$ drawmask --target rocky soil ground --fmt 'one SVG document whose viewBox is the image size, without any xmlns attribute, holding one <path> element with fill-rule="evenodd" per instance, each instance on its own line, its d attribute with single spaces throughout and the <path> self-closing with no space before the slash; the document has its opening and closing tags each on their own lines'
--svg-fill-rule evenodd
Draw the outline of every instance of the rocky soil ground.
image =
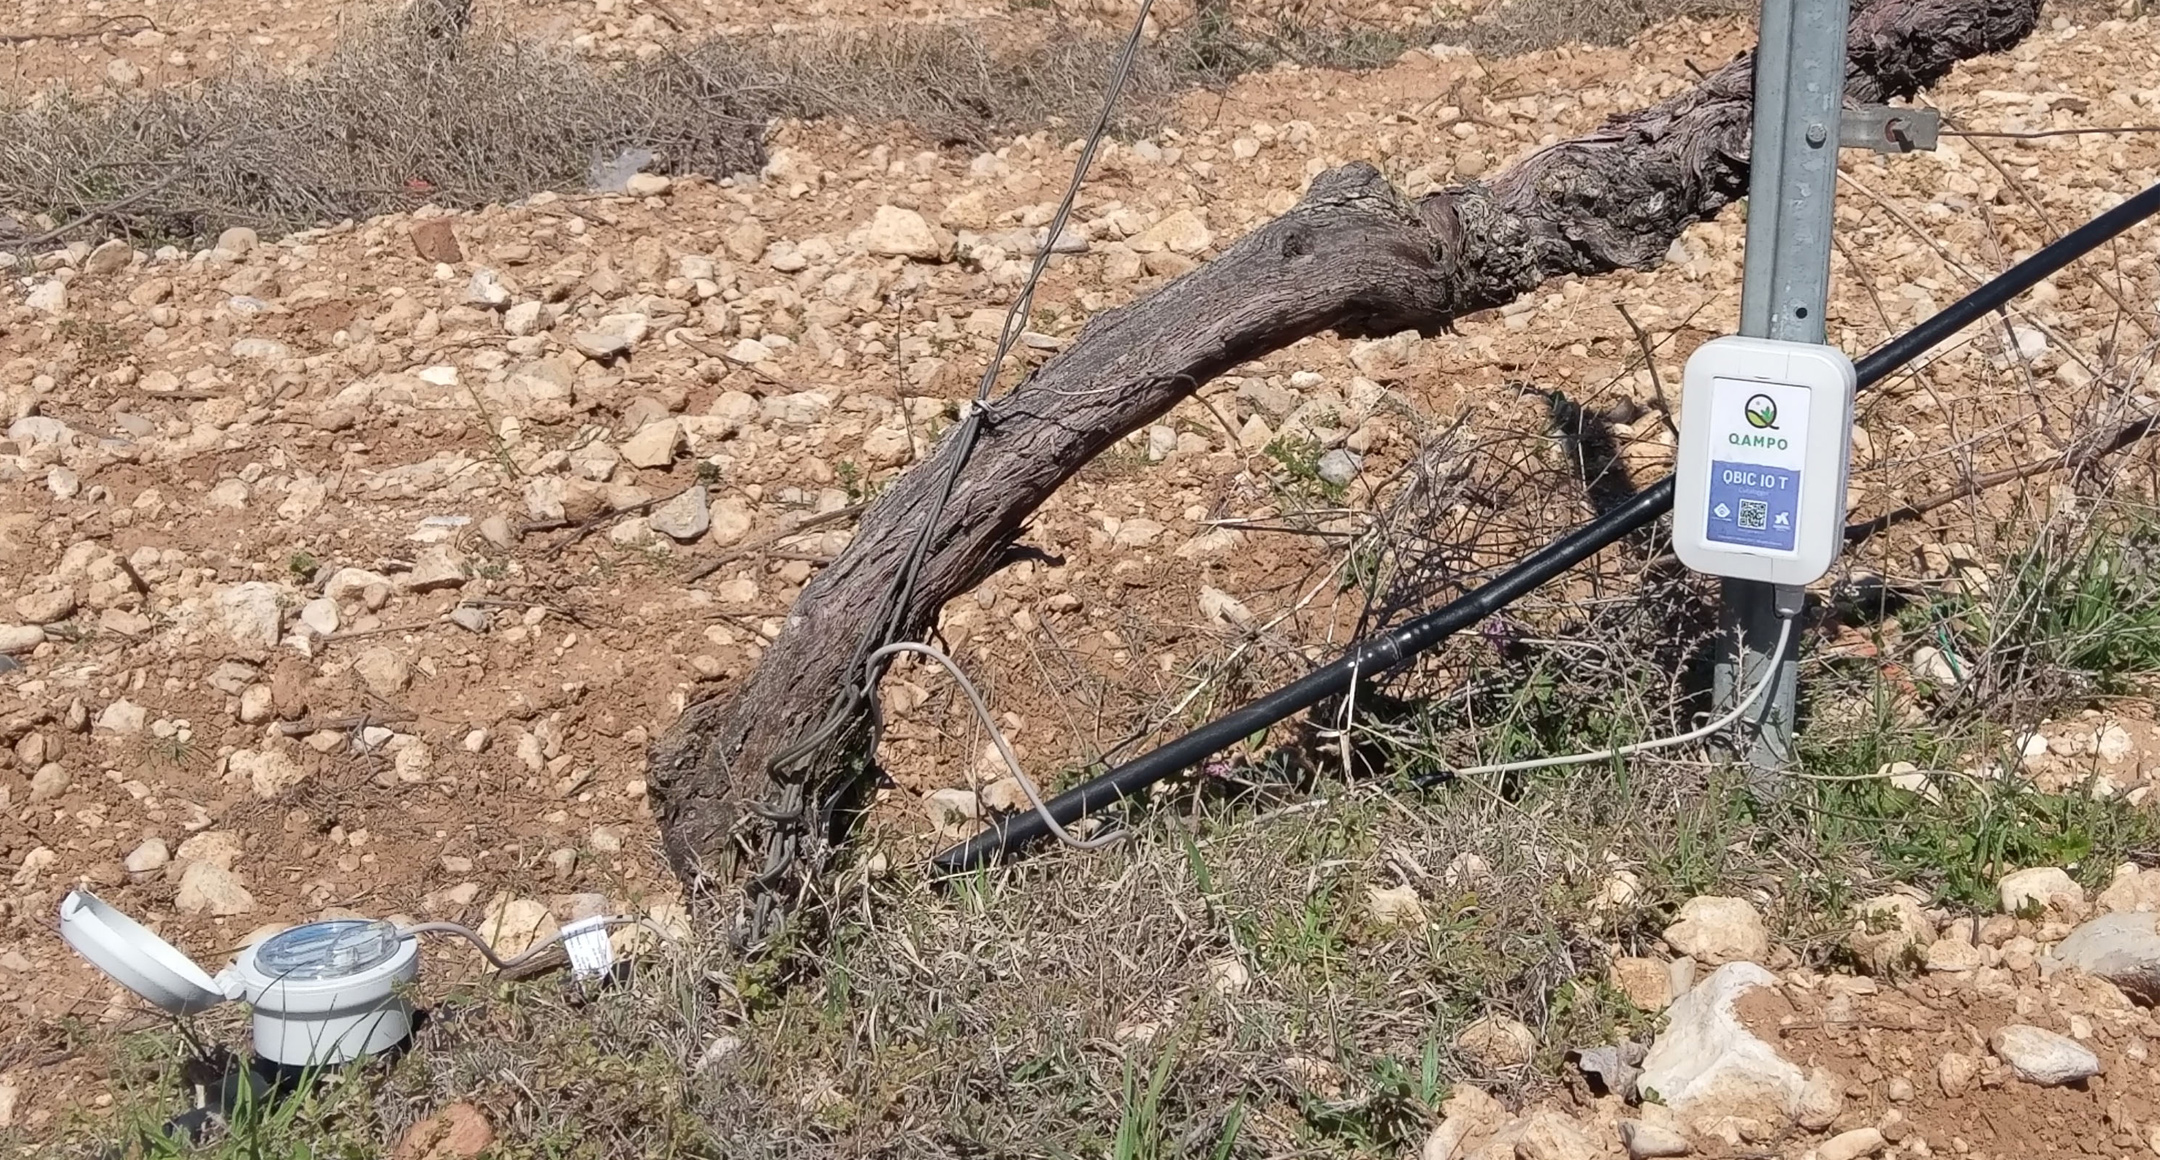
<svg viewBox="0 0 2160 1160">
<path fill-rule="evenodd" d="M 139 1006 L 51 936 L 58 898 L 84 883 L 206 962 L 292 921 L 345 912 L 475 921 L 512 950 L 577 914 L 627 908 L 680 924 L 676 886 L 657 856 L 642 749 L 684 706 L 747 673 L 813 571 L 848 541 L 848 514 L 952 423 L 1034 250 L 1057 251 L 1021 356 L 1040 361 L 1070 342 L 1087 318 L 1177 276 L 1294 199 L 1328 165 L 1369 157 L 1411 189 L 1473 177 L 1679 88 L 1750 40 L 1740 25 L 1680 23 L 1627 50 L 1557 50 L 1496 62 L 1441 48 L 1365 75 L 1279 69 L 1188 100 L 1166 132 L 1106 149 L 1066 236 L 1042 237 L 1075 147 L 1046 133 L 965 157 L 863 125 L 783 125 L 763 174 L 718 180 L 641 178 L 626 195 L 540 195 L 513 206 L 342 223 L 278 239 L 238 228 L 196 249 L 106 241 L 0 259 L 0 817 L 1 1127 L 38 1134 L 113 1099 L 97 1054 L 74 1050 L 71 1026 L 146 1023 Z M 1659 271 L 1561 283 L 1438 340 L 1309 341 L 1224 379 L 1085 473 L 1042 510 L 1030 537 L 1057 561 L 1020 564 L 945 613 L 940 635 L 981 678 L 1025 762 L 1042 771 L 1074 767 L 1177 721 L 1201 665 L 1262 637 L 1290 663 L 1340 642 L 1360 609 L 1353 596 L 1317 590 L 1333 541 L 1266 529 L 1367 506 L 1434 431 L 1462 416 L 1482 431 L 1544 431 L 1539 385 L 1636 416 L 1617 427 L 1625 470 L 1646 482 L 1670 459 L 1661 393 L 1692 346 L 1736 323 L 1741 226 L 1734 215 L 1692 229 Z M 1854 937 L 1873 973 L 1826 973 L 1775 947 L 1748 901 L 1697 900 L 1664 939 L 1671 961 L 1615 960 L 1613 983 L 1671 1025 L 1641 1065 L 1658 1100 L 1629 1108 L 1613 1098 L 1511 1112 L 1460 1088 L 1425 1157 L 1998 1155 L 2160 1155 L 2155 874 L 2127 868 L 2095 899 L 2044 866 L 2005 881 L 2002 912 L 1980 919 L 1890 897 Z M 2160 406 L 2148 340 L 2160 327 L 2160 227 L 2147 226 L 1866 402 L 1853 504 L 1864 515 Z M 1955 139 L 1921 158 L 1846 157 L 1832 340 L 1860 352 L 2160 174 L 2160 134 Z M 2160 123 L 2160 29 L 2149 19 L 2048 27 L 2014 53 L 1965 66 L 1933 98 L 1959 127 L 2008 132 Z M 157 12 L 158 30 L 0 45 L 9 84 L 165 84 L 199 80 L 250 54 L 297 64 L 352 6 L 240 5 Z M 875 838 L 900 863 L 1019 797 L 936 677 L 909 668 L 887 684 L 889 789 Z M 2160 726 L 2131 700 L 2024 726 L 2015 757 L 2042 786 L 2148 803 L 2160 774 Z M 597 3 L 522 7 L 517 17 L 605 57 L 690 29 L 917 17 L 925 7 Z M 1853 568 L 1945 590 L 1991 584 L 1989 527 L 2069 499 L 2040 482 L 1875 542 Z M 1957 659 L 1890 626 L 1827 643 L 1920 683 L 1957 684 Z M 0 11 L 0 29 L 69 34 L 116 13 L 25 1 Z M 475 975 L 465 951 L 431 947 L 431 980 Z M 1661 342 L 1653 378 L 1617 305 Z M 1502 1068 L 1526 1028 L 1482 1027 Z"/>
</svg>

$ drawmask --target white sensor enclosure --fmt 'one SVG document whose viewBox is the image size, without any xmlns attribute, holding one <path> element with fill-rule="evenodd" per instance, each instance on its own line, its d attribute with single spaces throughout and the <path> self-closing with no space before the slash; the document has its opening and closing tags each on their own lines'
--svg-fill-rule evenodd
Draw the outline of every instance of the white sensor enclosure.
<svg viewBox="0 0 2160 1160">
<path fill-rule="evenodd" d="M 1677 555 L 1688 568 L 1713 575 L 1797 587 L 1811 583 L 1826 573 L 1842 548 L 1856 373 L 1844 353 L 1826 345 L 1733 336 L 1715 339 L 1699 347 L 1686 364 L 1675 474 L 1673 536 Z"/>
<path fill-rule="evenodd" d="M 388 922 L 338 918 L 289 928 L 242 950 L 234 963 L 213 977 L 166 941 L 86 891 L 71 891 L 60 904 L 60 932 L 64 941 L 110 977 L 149 1002 L 176 1015 L 194 1014 L 234 999 L 252 1004 L 255 1053 L 276 1063 L 296 1067 L 341 1064 L 393 1048 L 410 1036 L 413 1008 L 405 986 L 418 976 L 417 941 Z"/>
</svg>

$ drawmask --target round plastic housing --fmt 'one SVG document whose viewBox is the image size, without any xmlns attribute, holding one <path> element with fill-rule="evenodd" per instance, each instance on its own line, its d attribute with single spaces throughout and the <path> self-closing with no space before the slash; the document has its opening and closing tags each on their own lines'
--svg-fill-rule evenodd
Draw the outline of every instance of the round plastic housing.
<svg viewBox="0 0 2160 1160">
<path fill-rule="evenodd" d="M 262 1058 L 293 1067 L 333 1065 L 391 1050 L 410 1036 L 413 1008 L 406 986 L 418 976 L 417 943 L 388 922 L 346 919 L 310 923 L 279 932 L 243 952 L 237 961 L 214 978 L 161 938 L 85 891 L 72 891 L 60 905 L 62 938 L 102 971 L 143 998 L 174 1014 L 193 1014 L 235 998 L 252 1004 L 255 1050 Z"/>
<path fill-rule="evenodd" d="M 310 981 L 348 977 L 368 970 L 394 957 L 400 939 L 395 925 L 385 921 L 341 919 L 316 922 L 286 930 L 261 942 L 253 953 L 257 969 L 267 976 L 288 981 Z"/>
<path fill-rule="evenodd" d="M 295 1066 L 346 1062 L 363 1055 L 379 1054 L 406 1040 L 410 1032 L 413 1007 L 403 985 L 418 977 L 417 944 L 412 938 L 399 938 L 390 924 L 334 919 L 297 927 L 274 936 L 241 957 L 231 970 L 254 1009 L 253 1029 L 257 1054 L 274 1061 Z"/>
</svg>

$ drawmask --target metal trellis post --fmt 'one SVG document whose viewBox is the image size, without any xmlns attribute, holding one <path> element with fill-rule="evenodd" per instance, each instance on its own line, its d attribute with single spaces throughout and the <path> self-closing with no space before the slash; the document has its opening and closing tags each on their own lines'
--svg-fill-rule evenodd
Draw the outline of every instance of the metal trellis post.
<svg viewBox="0 0 2160 1160">
<path fill-rule="evenodd" d="M 1740 333 L 1749 336 L 1816 344 L 1824 341 L 1834 202 L 1849 11 L 1848 0 L 1764 0 L 1755 73 L 1750 175 Z M 1780 658 L 1767 652 L 1779 636 L 1771 584 L 1726 580 L 1721 588 L 1725 632 L 1737 633 L 1744 649 L 1736 661 L 1729 651 L 1719 663 L 1715 689 L 1720 706 L 1731 706 L 1774 665 L 1777 682 L 1757 709 L 1747 759 L 1760 783 L 1791 759 L 1797 699 L 1798 637 Z"/>
</svg>

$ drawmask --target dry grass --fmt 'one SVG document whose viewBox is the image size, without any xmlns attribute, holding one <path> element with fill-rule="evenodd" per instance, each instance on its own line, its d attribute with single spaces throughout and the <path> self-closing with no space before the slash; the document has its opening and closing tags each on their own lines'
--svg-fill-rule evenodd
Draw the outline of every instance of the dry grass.
<svg viewBox="0 0 2160 1160">
<path fill-rule="evenodd" d="M 1447 43 L 1460 43 L 1487 55 L 1506 56 L 1532 52 L 1563 44 L 1617 45 L 1627 43 L 1653 26 L 1673 19 L 1752 16 L 1760 7 L 1748 0 L 1506 0 L 1476 18 L 1442 26 L 1437 36 Z"/>
<path fill-rule="evenodd" d="M 305 72 L 240 71 L 201 87 L 90 99 L 49 93 L 0 109 L 0 207 L 60 224 L 87 218 L 137 240 L 200 239 L 233 224 L 282 231 L 436 204 L 469 207 L 589 187 L 594 169 L 627 152 L 649 151 L 659 172 L 721 176 L 759 168 L 766 125 L 779 118 L 844 118 L 861 124 L 901 124 L 941 145 L 980 149 L 1012 133 L 1091 122 L 1119 45 L 1114 39 L 1052 31 L 1025 45 L 996 44 L 982 26 L 905 25 L 879 33 L 707 39 L 618 67 L 601 67 L 483 21 L 458 35 L 410 12 L 370 23 L 347 35 Z M 1313 31 L 1294 37 L 1272 24 L 1259 35 L 1211 18 L 1160 37 L 1141 58 L 1119 111 L 1123 131 L 1150 129 L 1174 94 L 1290 58 L 1355 67 L 1391 59 L 1404 42 Z"/>
<path fill-rule="evenodd" d="M 436 204 L 466 208 L 589 188 L 595 169 L 626 153 L 649 152 L 659 172 L 721 176 L 758 169 L 766 126 L 783 117 L 904 125 L 938 145 L 980 150 L 1009 135 L 1050 127 L 1075 131 L 1093 119 L 1119 40 L 1055 26 L 1017 40 L 1011 28 L 966 23 L 903 25 L 877 33 L 713 38 L 686 43 L 652 58 L 601 67 L 487 21 L 454 32 L 421 4 L 354 29 L 302 73 L 244 69 L 196 88 L 90 97 L 51 92 L 0 106 L 0 209 L 47 224 L 23 228 L 23 237 L 81 223 L 54 243 L 103 232 L 147 242 L 202 240 L 233 224 L 281 232 Z M 1118 130 L 1149 132 L 1177 94 L 1286 62 L 1354 70 L 1388 63 L 1413 43 L 1451 42 L 1502 55 L 1569 41 L 1617 42 L 1668 16 L 1729 11 L 1725 0 L 1570 0 L 1562 4 L 1511 4 L 1477 19 L 1385 29 L 1338 16 L 1319 6 L 1203 5 L 1197 16 L 1151 40 L 1123 97 Z"/>
</svg>

